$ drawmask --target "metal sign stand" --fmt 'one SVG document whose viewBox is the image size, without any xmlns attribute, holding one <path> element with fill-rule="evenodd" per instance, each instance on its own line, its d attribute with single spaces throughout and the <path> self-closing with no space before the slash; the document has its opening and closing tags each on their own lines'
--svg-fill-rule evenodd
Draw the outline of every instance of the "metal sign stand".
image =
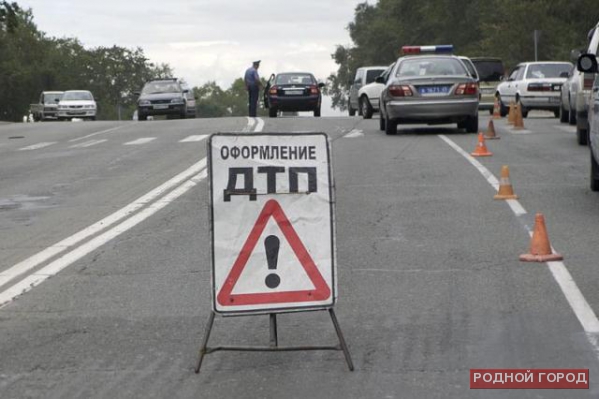
<svg viewBox="0 0 599 399">
<path fill-rule="evenodd" d="M 349 370 L 353 372 L 354 368 L 352 360 L 340 326 L 337 319 L 333 308 L 327 308 L 330 315 L 337 335 L 339 340 L 339 345 L 335 346 L 278 346 L 277 314 L 273 313 L 269 314 L 270 324 L 270 346 L 229 346 L 207 347 L 215 317 L 215 312 L 211 311 L 199 354 L 199 359 L 195 371 L 196 375 L 200 371 L 204 356 L 219 351 L 236 351 L 253 352 L 257 351 L 274 352 L 304 351 L 321 350 L 330 350 L 343 351 Z"/>
</svg>

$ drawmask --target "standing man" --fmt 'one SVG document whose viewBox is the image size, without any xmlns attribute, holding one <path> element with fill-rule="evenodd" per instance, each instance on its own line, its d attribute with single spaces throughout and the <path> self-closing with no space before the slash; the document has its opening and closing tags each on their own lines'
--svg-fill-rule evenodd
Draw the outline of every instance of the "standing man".
<svg viewBox="0 0 599 399">
<path fill-rule="evenodd" d="M 246 87 L 248 91 L 249 101 L 249 117 L 256 117 L 259 94 L 259 91 L 261 87 L 261 82 L 258 73 L 258 69 L 260 65 L 260 60 L 254 61 L 252 66 L 246 70 L 244 79 Z"/>
</svg>

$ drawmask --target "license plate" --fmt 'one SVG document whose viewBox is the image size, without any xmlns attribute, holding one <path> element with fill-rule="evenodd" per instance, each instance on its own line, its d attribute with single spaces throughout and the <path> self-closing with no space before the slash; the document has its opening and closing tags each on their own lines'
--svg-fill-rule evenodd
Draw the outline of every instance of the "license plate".
<svg viewBox="0 0 599 399">
<path fill-rule="evenodd" d="M 154 107 L 153 105 L 154 109 L 168 109 L 168 105 L 154 105 Z"/>
<path fill-rule="evenodd" d="M 302 90 L 288 90 L 284 92 L 286 93 L 284 94 L 289 95 L 303 95 L 304 93 L 304 91 Z"/>
<path fill-rule="evenodd" d="M 445 94 L 449 93 L 450 87 L 451 86 L 422 86 L 418 88 L 418 92 L 423 95 L 440 94 Z"/>
</svg>

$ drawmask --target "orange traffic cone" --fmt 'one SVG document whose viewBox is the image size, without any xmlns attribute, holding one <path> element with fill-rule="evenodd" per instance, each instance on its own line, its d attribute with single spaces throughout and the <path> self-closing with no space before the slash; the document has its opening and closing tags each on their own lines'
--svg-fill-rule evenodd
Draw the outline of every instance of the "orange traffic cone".
<svg viewBox="0 0 599 399">
<path fill-rule="evenodd" d="M 524 126 L 522 112 L 522 108 L 520 104 L 519 103 L 515 105 L 515 119 L 513 129 L 516 130 L 521 130 L 525 129 Z"/>
<path fill-rule="evenodd" d="M 478 143 L 476 149 L 471 154 L 472 156 L 477 157 L 481 157 L 492 156 L 492 153 L 487 149 L 484 136 L 482 132 L 479 132 L 478 139 Z"/>
<path fill-rule="evenodd" d="M 553 253 L 547 234 L 544 217 L 541 213 L 537 213 L 535 220 L 535 225 L 534 230 L 530 244 L 530 253 L 521 255 L 519 256 L 520 261 L 533 262 L 546 262 L 563 260 L 563 256 L 557 253 Z"/>
<path fill-rule="evenodd" d="M 515 104 L 514 102 L 510 102 L 509 106 L 508 119 L 508 123 L 509 125 L 513 125 L 515 122 Z"/>
<path fill-rule="evenodd" d="M 501 119 L 501 108 L 500 103 L 498 98 L 495 98 L 493 110 L 493 114 L 492 118 L 495 119 Z"/>
<path fill-rule="evenodd" d="M 485 139 L 499 139 L 501 138 L 497 136 L 495 131 L 493 119 L 489 120 L 487 131 L 485 135 Z"/>
<path fill-rule="evenodd" d="M 501 175 L 499 189 L 497 195 L 494 196 L 494 199 L 498 200 L 517 199 L 519 196 L 515 195 L 511 184 L 509 178 L 509 166 L 503 165 L 501 171 Z"/>
</svg>

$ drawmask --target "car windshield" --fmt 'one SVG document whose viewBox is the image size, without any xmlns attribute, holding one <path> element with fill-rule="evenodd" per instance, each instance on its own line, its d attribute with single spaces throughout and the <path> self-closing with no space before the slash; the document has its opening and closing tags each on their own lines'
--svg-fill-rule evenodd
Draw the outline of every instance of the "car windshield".
<svg viewBox="0 0 599 399">
<path fill-rule="evenodd" d="M 400 77 L 419 76 L 447 76 L 452 75 L 467 76 L 469 75 L 464 65 L 456 59 L 450 58 L 413 58 L 402 61 L 399 67 L 396 76 Z"/>
<path fill-rule="evenodd" d="M 51 93 L 49 94 L 45 94 L 44 97 L 44 103 L 46 104 L 50 104 L 54 103 L 58 100 L 59 101 L 62 99 L 63 95 L 63 93 Z"/>
<path fill-rule="evenodd" d="M 316 82 L 312 75 L 308 74 L 280 74 L 276 76 L 275 84 L 279 85 L 292 84 L 302 84 L 309 85 L 316 84 Z"/>
<path fill-rule="evenodd" d="M 529 66 L 527 71 L 526 78 L 529 79 L 559 78 L 562 73 L 564 72 L 568 73 L 572 67 L 572 64 L 568 63 L 562 63 L 560 64 L 533 64 Z"/>
<path fill-rule="evenodd" d="M 376 78 L 385 72 L 385 69 L 371 69 L 373 70 L 368 70 L 366 76 L 366 84 L 368 84 L 374 82 Z"/>
<path fill-rule="evenodd" d="M 177 82 L 169 81 L 160 82 L 151 82 L 145 85 L 142 91 L 142 94 L 151 94 L 170 93 L 174 93 L 182 91 L 180 87 Z"/>
<path fill-rule="evenodd" d="M 71 101 L 74 100 L 93 101 L 93 97 L 90 92 L 85 92 L 81 91 L 83 92 L 66 92 L 62 98 L 62 100 L 67 100 Z"/>
<path fill-rule="evenodd" d="M 505 72 L 502 61 L 498 60 L 473 60 L 472 61 L 476 68 L 479 75 L 480 81 L 492 81 L 496 82 L 500 81 Z"/>
</svg>

